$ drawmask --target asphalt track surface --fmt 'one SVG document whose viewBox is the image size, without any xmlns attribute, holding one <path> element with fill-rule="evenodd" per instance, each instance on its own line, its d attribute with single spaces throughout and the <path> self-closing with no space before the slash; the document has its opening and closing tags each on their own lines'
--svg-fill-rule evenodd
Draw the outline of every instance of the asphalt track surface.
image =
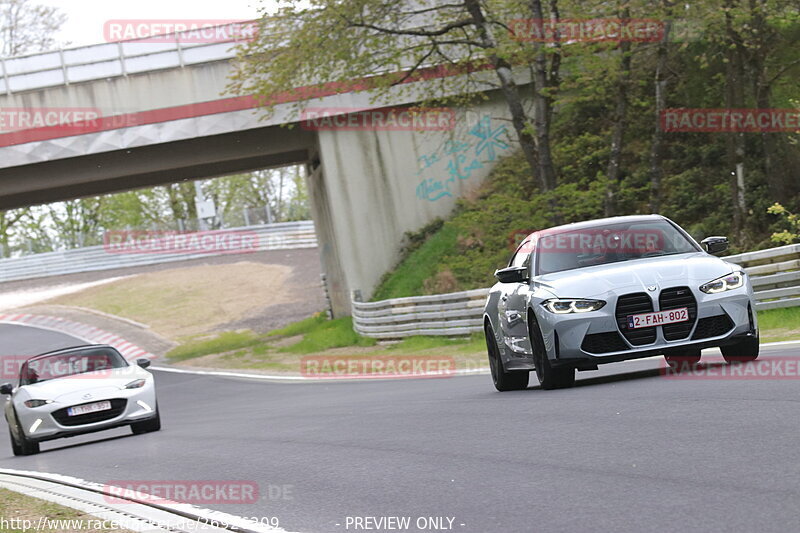
<svg viewBox="0 0 800 533">
<path fill-rule="evenodd" d="M 42 444 L 39 456 L 13 458 L 4 427 L 0 427 L 0 467 L 66 474 L 102 483 L 112 480 L 251 480 L 259 483 L 261 498 L 257 504 L 205 506 L 244 516 L 277 517 L 286 530 L 306 532 L 366 531 L 346 526 L 348 517 L 410 516 L 412 532 L 418 517 L 454 517 L 452 530 L 463 532 L 658 531 L 797 532 L 800 516 L 800 383 L 797 379 L 668 379 L 659 375 L 660 361 L 647 360 L 604 366 L 600 371 L 580 373 L 574 389 L 495 393 L 487 376 L 387 381 L 289 384 L 155 372 L 164 429 L 157 433 L 134 436 L 125 428 Z M 72 342 L 64 335 L 0 324 L 0 353 L 36 352 Z M 796 359 L 800 344 L 762 348 L 762 360 Z"/>
</svg>

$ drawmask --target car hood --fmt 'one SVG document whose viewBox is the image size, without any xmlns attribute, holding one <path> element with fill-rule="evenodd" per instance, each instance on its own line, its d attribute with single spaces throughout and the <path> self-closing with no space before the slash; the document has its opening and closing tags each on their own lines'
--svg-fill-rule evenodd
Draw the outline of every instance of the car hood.
<svg viewBox="0 0 800 533">
<path fill-rule="evenodd" d="M 554 273 L 536 277 L 535 281 L 543 288 L 548 290 L 558 297 L 590 298 L 603 296 L 612 293 L 647 292 L 647 287 L 656 286 L 659 290 L 663 288 L 688 285 L 693 288 L 730 272 L 741 267 L 702 252 L 641 259 L 595 266 Z"/>
<path fill-rule="evenodd" d="M 18 392 L 19 399 L 48 399 L 60 403 L 82 403 L 98 399 L 105 399 L 118 396 L 121 390 L 129 383 L 137 379 L 144 379 L 152 374 L 135 365 L 104 371 L 90 372 L 46 381 L 21 387 Z M 87 399 L 85 395 L 91 395 Z"/>
</svg>

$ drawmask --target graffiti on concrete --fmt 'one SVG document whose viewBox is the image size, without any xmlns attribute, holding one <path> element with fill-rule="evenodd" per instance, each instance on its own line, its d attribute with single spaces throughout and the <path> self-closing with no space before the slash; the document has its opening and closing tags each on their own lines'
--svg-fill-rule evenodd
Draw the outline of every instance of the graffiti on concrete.
<svg viewBox="0 0 800 533">
<path fill-rule="evenodd" d="M 452 197 L 454 189 L 450 187 L 459 181 L 470 179 L 477 170 L 484 168 L 486 163 L 494 162 L 499 153 L 511 148 L 505 140 L 507 131 L 506 125 L 493 126 L 491 116 L 485 115 L 469 130 L 467 140 L 447 140 L 440 149 L 418 157 L 419 169 L 417 174 L 423 177 L 415 189 L 418 198 L 433 202 L 446 197 Z"/>
</svg>

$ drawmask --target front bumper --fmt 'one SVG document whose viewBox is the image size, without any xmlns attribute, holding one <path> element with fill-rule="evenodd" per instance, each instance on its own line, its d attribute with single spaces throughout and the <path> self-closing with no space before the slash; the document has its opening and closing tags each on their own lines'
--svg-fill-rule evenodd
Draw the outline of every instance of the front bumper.
<svg viewBox="0 0 800 533">
<path fill-rule="evenodd" d="M 549 358 L 553 364 L 569 364 L 579 367 L 592 368 L 599 364 L 651 356 L 689 348 L 695 349 L 726 345 L 737 341 L 744 337 L 757 334 L 757 320 L 752 290 L 748 284 L 742 288 L 716 294 L 706 294 L 694 288 L 689 288 L 696 305 L 696 311 L 688 324 L 679 332 L 671 331 L 665 335 L 665 326 L 655 326 L 650 336 L 638 337 L 624 326 L 622 305 L 618 311 L 618 300 L 630 295 L 613 295 L 606 300 L 607 304 L 600 310 L 582 314 L 555 315 L 544 310 L 537 313 Z M 650 297 L 653 311 L 660 311 L 659 293 L 638 293 L 640 298 L 645 294 Z"/>
<path fill-rule="evenodd" d="M 96 422 L 67 425 L 59 422 L 57 412 L 77 404 L 64 404 L 54 403 L 38 408 L 28 408 L 24 406 L 15 405 L 16 413 L 26 437 L 37 442 L 45 441 L 109 429 L 154 418 L 157 413 L 155 387 L 150 381 L 146 386 L 141 389 L 121 390 L 112 397 L 93 399 L 91 403 L 106 400 L 114 402 L 124 399 L 124 407 L 113 412 L 113 416 Z"/>
</svg>

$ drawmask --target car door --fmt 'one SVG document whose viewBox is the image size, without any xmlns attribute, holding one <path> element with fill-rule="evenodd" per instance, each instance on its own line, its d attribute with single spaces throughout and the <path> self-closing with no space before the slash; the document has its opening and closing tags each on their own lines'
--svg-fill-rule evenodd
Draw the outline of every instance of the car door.
<svg viewBox="0 0 800 533">
<path fill-rule="evenodd" d="M 531 352 L 526 323 L 526 308 L 530 287 L 528 281 L 513 283 L 501 283 L 501 291 L 498 303 L 498 311 L 503 337 L 510 356 L 521 358 L 528 358 Z M 525 240 L 518 248 L 508 265 L 510 267 L 526 267 L 530 275 L 530 254 L 529 240 Z"/>
</svg>

